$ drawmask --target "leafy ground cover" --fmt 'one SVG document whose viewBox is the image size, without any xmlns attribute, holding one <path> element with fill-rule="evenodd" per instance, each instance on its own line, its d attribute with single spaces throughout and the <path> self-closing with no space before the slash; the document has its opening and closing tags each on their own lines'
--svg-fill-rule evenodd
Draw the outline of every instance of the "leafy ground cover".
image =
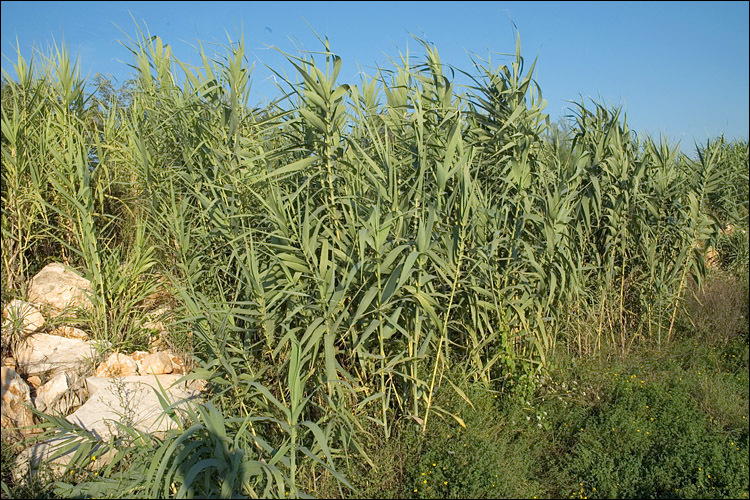
<svg viewBox="0 0 750 500">
<path fill-rule="evenodd" d="M 362 462 L 349 473 L 359 490 L 344 496 L 391 498 L 748 498 L 748 350 L 746 321 L 729 341 L 716 337 L 714 342 L 683 331 L 685 337 L 666 348 L 640 347 L 623 358 L 615 354 L 581 357 L 562 354 L 554 360 L 557 368 L 537 384 L 532 398 L 511 399 L 480 388 L 465 388 L 474 406 L 469 408 L 460 397 L 444 404 L 466 418 L 466 429 L 449 420 L 437 419 L 424 436 L 407 421 L 396 443 L 381 449 L 376 444 L 373 448 L 376 469 Z"/>
</svg>

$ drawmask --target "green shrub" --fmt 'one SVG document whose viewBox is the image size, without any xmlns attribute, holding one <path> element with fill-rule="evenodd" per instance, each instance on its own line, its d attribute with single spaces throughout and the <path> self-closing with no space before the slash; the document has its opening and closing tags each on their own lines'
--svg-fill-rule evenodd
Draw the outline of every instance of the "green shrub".
<svg viewBox="0 0 750 500">
<path fill-rule="evenodd" d="M 689 394 L 690 384 L 684 381 L 667 380 L 649 383 L 640 376 L 623 374 L 608 400 L 604 403 L 582 423 L 570 456 L 568 473 L 579 481 L 579 490 L 571 492 L 571 497 L 586 496 L 593 498 L 736 498 L 748 497 L 748 434 L 746 426 L 741 432 L 727 433 L 711 425 Z"/>
</svg>

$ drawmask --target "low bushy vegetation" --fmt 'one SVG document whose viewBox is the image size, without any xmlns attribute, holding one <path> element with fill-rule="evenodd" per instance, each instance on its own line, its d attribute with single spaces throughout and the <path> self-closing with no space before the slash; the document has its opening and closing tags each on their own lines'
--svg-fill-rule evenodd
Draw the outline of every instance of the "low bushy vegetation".
<svg viewBox="0 0 750 500">
<path fill-rule="evenodd" d="M 517 46 L 507 65 L 475 59 L 470 88 L 457 88 L 434 47 L 423 40 L 424 58 L 409 55 L 355 84 L 337 82 L 341 61 L 323 40 L 323 53 L 286 56 L 301 82 L 283 81 L 278 101 L 252 108 L 249 69 L 242 40 L 211 56 L 200 47 L 202 66 L 193 68 L 177 60 L 160 38 L 140 31 L 128 44 L 133 56 L 134 79 L 119 90 L 102 77 L 91 95 L 64 50 L 28 62 L 18 55 L 15 75 L 2 75 L 2 303 L 25 296 L 25 282 L 49 261 L 63 261 L 91 280 L 93 309 L 80 326 L 125 352 L 147 346 L 143 315 L 157 300 L 176 309 L 169 341 L 192 355 L 210 386 L 207 403 L 195 407 L 184 426 L 160 438 L 129 432 L 111 444 L 123 453 L 99 475 L 88 474 L 84 453 L 61 476 L 24 485 L 11 481 L 12 447 L 3 447 L 3 495 L 77 497 L 364 497 L 370 498 L 607 497 L 748 497 L 748 142 L 718 139 L 697 145 L 694 159 L 666 140 L 642 137 L 628 127 L 620 107 L 575 102 L 565 126 L 551 126 L 540 91 Z"/>
</svg>

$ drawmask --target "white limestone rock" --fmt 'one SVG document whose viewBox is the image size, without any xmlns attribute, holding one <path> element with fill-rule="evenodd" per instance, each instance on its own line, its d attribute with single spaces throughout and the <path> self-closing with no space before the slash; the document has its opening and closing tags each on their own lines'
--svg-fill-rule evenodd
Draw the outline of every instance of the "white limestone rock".
<svg viewBox="0 0 750 500">
<path fill-rule="evenodd" d="M 45 375 L 49 378 L 62 372 L 67 371 L 80 373 L 86 370 L 97 356 L 97 352 L 94 342 L 68 338 L 40 333 L 36 333 L 28 337 L 21 342 L 16 353 L 16 362 L 21 372 L 29 376 L 36 375 L 41 376 Z"/>
<path fill-rule="evenodd" d="M 66 417 L 69 422 L 76 424 L 87 431 L 100 443 L 122 434 L 115 422 L 123 423 L 142 431 L 159 435 L 172 428 L 176 428 L 178 424 L 165 415 L 154 389 L 159 390 L 159 383 L 164 389 L 169 403 L 182 402 L 176 406 L 178 412 L 189 402 L 194 404 L 199 402 L 201 392 L 206 386 L 205 381 L 192 380 L 175 384 L 181 375 L 147 375 L 109 378 L 99 377 L 88 377 L 85 382 L 90 397 L 81 407 Z M 18 455 L 13 472 L 15 480 L 22 483 L 35 473 L 42 461 L 49 463 L 53 470 L 60 471 L 67 465 L 75 453 L 76 447 L 50 462 L 53 453 L 75 436 L 63 435 L 29 447 Z M 94 468 L 104 466 L 111 460 L 115 451 L 101 455 L 96 452 L 97 462 L 90 465 Z"/>
<path fill-rule="evenodd" d="M 138 366 L 131 356 L 126 355 L 122 353 L 112 353 L 106 361 L 99 365 L 95 372 L 95 376 L 100 377 L 124 377 L 134 375 L 138 375 Z"/>
<path fill-rule="evenodd" d="M 38 410 L 51 414 L 66 415 L 73 408 L 82 405 L 86 398 L 83 378 L 75 374 L 64 372 L 58 374 L 37 389 L 34 404 Z"/>
<path fill-rule="evenodd" d="M 31 405 L 30 391 L 29 387 L 23 379 L 11 368 L 4 366 L 0 369 L 0 383 L 1 385 L 0 396 L 2 400 L 0 419 L 0 424 L 3 440 L 9 439 L 16 440 L 34 432 L 33 430 L 18 430 L 13 428 L 29 426 L 34 424 L 33 417 L 33 412 L 25 404 Z"/>
<path fill-rule="evenodd" d="M 174 369 L 172 363 L 171 357 L 165 351 L 159 351 L 145 356 L 139 363 L 139 370 L 141 374 L 152 374 L 159 375 L 172 373 Z"/>
<path fill-rule="evenodd" d="M 71 269 L 60 263 L 51 263 L 46 266 L 30 280 L 29 285 L 28 297 L 30 301 L 48 307 L 50 317 L 56 317 L 69 309 L 78 307 L 91 308 L 91 303 L 87 296 L 86 292 L 91 290 L 91 283 Z"/>
</svg>

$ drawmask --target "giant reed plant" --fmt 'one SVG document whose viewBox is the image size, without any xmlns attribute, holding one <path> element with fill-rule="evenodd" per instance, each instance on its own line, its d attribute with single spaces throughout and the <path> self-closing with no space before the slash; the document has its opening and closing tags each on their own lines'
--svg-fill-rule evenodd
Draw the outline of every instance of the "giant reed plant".
<svg viewBox="0 0 750 500">
<path fill-rule="evenodd" d="M 696 163 L 665 142 L 640 141 L 615 107 L 576 105 L 570 144 L 549 144 L 543 98 L 530 69 L 525 69 L 519 40 L 507 66 L 476 60 L 471 87 L 459 91 L 435 47 L 419 39 L 426 56 L 419 62 L 409 53 L 356 84 L 338 83 L 342 62 L 324 39 L 322 53 L 286 55 L 299 80 L 285 80 L 285 96 L 262 109 L 250 108 L 250 75 L 243 39 L 211 54 L 201 45 L 197 68 L 176 59 L 168 44 L 141 29 L 129 43 L 135 73 L 129 109 L 107 106 L 92 128 L 78 102 L 82 97 L 62 56 L 56 81 L 48 71 L 41 79 L 19 58 L 17 79 L 3 82 L 3 278 L 17 291 L 33 265 L 66 251 L 94 282 L 96 334 L 133 344 L 138 301 L 153 290 L 152 271 L 168 275 L 181 308 L 179 327 L 192 340 L 200 376 L 210 381 L 209 403 L 191 410 L 188 421 L 162 439 L 138 437 L 119 443 L 136 460 L 121 479 L 78 488 L 61 482 L 60 492 L 97 494 L 299 496 L 299 470 L 323 469 L 346 485 L 336 466 L 361 450 L 371 421 L 386 440 L 398 420 L 407 419 L 425 430 L 431 418 L 463 419 L 436 404 L 438 391 L 452 391 L 471 406 L 462 388 L 471 382 L 504 391 L 546 368 L 550 353 L 560 344 L 582 352 L 599 350 L 607 343 L 624 351 L 642 338 L 668 342 L 690 277 L 705 272 L 695 241 L 710 241 L 717 228 L 708 212 L 717 202 L 720 148 L 709 146 Z M 593 317 L 593 329 L 571 332 L 569 311 Z"/>
</svg>

